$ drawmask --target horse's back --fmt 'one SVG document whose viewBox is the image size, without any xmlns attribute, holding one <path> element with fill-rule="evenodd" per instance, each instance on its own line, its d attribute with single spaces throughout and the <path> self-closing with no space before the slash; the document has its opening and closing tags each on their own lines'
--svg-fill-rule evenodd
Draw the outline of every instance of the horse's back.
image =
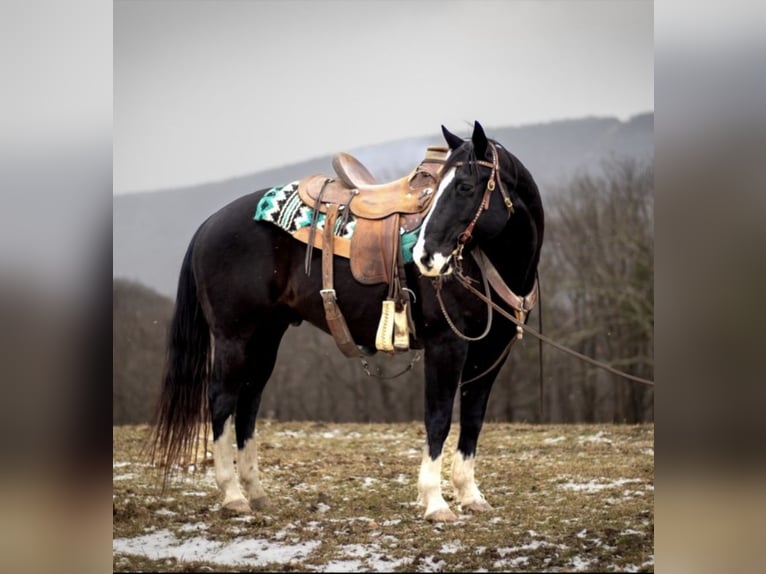
<svg viewBox="0 0 766 574">
<path fill-rule="evenodd" d="M 284 288 L 278 283 L 284 274 L 275 272 L 282 267 L 290 264 L 290 237 L 270 224 L 253 220 L 258 202 L 266 190 L 259 190 L 230 202 L 212 215 L 201 225 L 194 239 L 192 265 L 202 305 L 212 326 L 241 326 L 245 328 L 249 318 L 255 319 L 255 315 L 276 305 L 278 293 Z"/>
</svg>

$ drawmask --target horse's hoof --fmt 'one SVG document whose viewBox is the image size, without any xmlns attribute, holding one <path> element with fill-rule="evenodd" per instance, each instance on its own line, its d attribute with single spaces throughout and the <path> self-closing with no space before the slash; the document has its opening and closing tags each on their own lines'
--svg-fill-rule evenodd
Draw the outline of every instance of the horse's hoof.
<svg viewBox="0 0 766 574">
<path fill-rule="evenodd" d="M 222 511 L 227 514 L 247 514 L 252 512 L 251 508 L 247 501 L 243 499 L 237 499 L 227 503 L 222 507 Z"/>
<path fill-rule="evenodd" d="M 482 513 L 490 511 L 493 509 L 490 504 L 483 500 L 477 500 L 466 505 L 461 506 L 462 511 L 468 513 Z"/>
<path fill-rule="evenodd" d="M 250 500 L 250 506 L 253 510 L 262 511 L 267 509 L 271 507 L 271 503 L 267 496 L 261 496 L 261 497 Z"/>
<path fill-rule="evenodd" d="M 457 520 L 457 516 L 448 508 L 442 508 L 431 513 L 425 516 L 425 519 L 431 522 L 453 522 Z"/>
</svg>

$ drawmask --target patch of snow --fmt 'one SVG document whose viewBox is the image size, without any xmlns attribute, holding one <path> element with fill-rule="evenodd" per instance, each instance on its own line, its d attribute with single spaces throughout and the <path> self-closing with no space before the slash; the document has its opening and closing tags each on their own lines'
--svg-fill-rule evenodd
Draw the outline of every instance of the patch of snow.
<svg viewBox="0 0 766 574">
<path fill-rule="evenodd" d="M 200 537 L 191 538 L 180 541 L 173 533 L 165 528 L 154 533 L 132 538 L 118 538 L 113 540 L 113 552 L 143 556 L 155 560 L 174 558 L 180 561 L 204 561 L 224 565 L 259 566 L 274 563 L 286 564 L 294 560 L 306 558 L 321 542 L 313 541 L 289 545 L 271 542 L 267 540 L 250 538 L 238 539 L 225 543 L 210 540 Z"/>
<path fill-rule="evenodd" d="M 395 479 L 395 482 L 402 484 L 407 484 L 410 482 L 410 478 L 400 472 Z"/>
<path fill-rule="evenodd" d="M 369 488 L 378 481 L 377 479 L 369 477 L 365 477 L 362 486 L 362 488 L 368 489 Z"/>
<path fill-rule="evenodd" d="M 367 547 L 361 544 L 345 544 L 347 545 L 342 545 L 337 549 L 348 557 L 355 558 L 363 558 L 371 553 Z M 377 549 L 377 545 L 373 546 Z"/>
<path fill-rule="evenodd" d="M 580 437 L 579 436 L 577 440 L 579 444 L 590 443 L 598 443 L 613 444 L 612 440 L 606 437 L 606 433 L 602 430 L 593 435 L 591 435 Z"/>
<path fill-rule="evenodd" d="M 120 468 L 128 466 L 129 466 L 133 463 L 127 462 L 113 462 L 113 468 Z"/>
<path fill-rule="evenodd" d="M 633 483 L 642 482 L 641 479 L 635 479 L 621 478 L 616 480 L 601 482 L 597 479 L 593 479 L 587 482 L 575 482 L 571 480 L 565 483 L 558 485 L 559 488 L 566 490 L 579 491 L 583 491 L 591 493 L 599 492 L 603 490 L 622 486 L 626 484 Z M 599 480 L 604 481 L 604 479 Z"/>
<path fill-rule="evenodd" d="M 342 559 L 337 559 L 320 566 L 306 565 L 310 570 L 321 572 L 357 572 L 361 571 L 372 572 L 390 572 L 397 567 L 407 562 L 407 559 L 391 559 L 381 552 L 379 545 L 373 544 L 368 546 L 361 544 L 349 544 L 340 546 L 338 550 L 343 553 Z"/>
<path fill-rule="evenodd" d="M 566 436 L 560 436 L 552 438 L 546 438 L 542 440 L 543 444 L 555 444 L 566 440 Z"/>
<path fill-rule="evenodd" d="M 134 473 L 128 473 L 119 475 L 113 477 L 113 481 L 117 481 L 134 479 L 138 476 Z"/>
<path fill-rule="evenodd" d="M 443 560 L 434 561 L 433 556 L 427 556 L 422 562 L 418 564 L 417 572 L 442 572 L 446 566 L 446 562 Z"/>
<path fill-rule="evenodd" d="M 643 533 L 629 528 L 628 528 L 618 534 L 623 535 L 636 535 L 643 536 Z"/>
<path fill-rule="evenodd" d="M 193 491 L 184 491 L 180 493 L 185 496 L 199 496 L 201 497 L 206 496 L 209 494 L 207 492 Z"/>
<path fill-rule="evenodd" d="M 157 515 L 164 516 L 176 516 L 179 514 L 176 512 L 168 509 L 162 508 L 155 511 L 156 516 Z"/>
<path fill-rule="evenodd" d="M 528 550 L 536 550 L 542 547 L 557 548 L 563 550 L 568 549 L 568 546 L 561 544 L 555 544 L 542 540 L 534 540 L 528 543 L 518 546 L 497 548 L 497 551 L 503 558 L 510 554 Z"/>
<path fill-rule="evenodd" d="M 317 511 L 321 513 L 325 513 L 332 508 L 328 505 L 322 502 L 318 502 L 316 506 Z"/>
<path fill-rule="evenodd" d="M 379 523 L 383 526 L 394 526 L 400 523 L 402 519 L 386 519 L 388 520 L 384 520 Z"/>
<path fill-rule="evenodd" d="M 641 455 L 642 454 L 654 457 L 654 451 L 652 448 L 648 448 L 641 451 Z"/>
<path fill-rule="evenodd" d="M 589 571 L 591 560 L 584 559 L 579 556 L 575 556 L 570 559 L 569 566 L 574 571 Z"/>
<path fill-rule="evenodd" d="M 203 522 L 196 522 L 198 523 L 186 524 L 182 525 L 179 529 L 183 532 L 190 532 L 203 530 L 207 530 L 209 527 L 209 525 Z"/>
<path fill-rule="evenodd" d="M 494 524 L 496 524 L 501 523 L 505 521 L 504 518 L 497 516 L 489 520 L 489 523 Z"/>
<path fill-rule="evenodd" d="M 448 554 L 453 554 L 462 549 L 462 544 L 459 540 L 455 540 L 448 543 L 443 544 L 440 550 L 441 553 Z"/>
<path fill-rule="evenodd" d="M 307 437 L 305 431 L 301 430 L 297 431 L 289 430 L 281 430 L 283 431 L 278 431 L 274 433 L 276 435 L 285 436 L 294 438 L 299 437 Z"/>
</svg>

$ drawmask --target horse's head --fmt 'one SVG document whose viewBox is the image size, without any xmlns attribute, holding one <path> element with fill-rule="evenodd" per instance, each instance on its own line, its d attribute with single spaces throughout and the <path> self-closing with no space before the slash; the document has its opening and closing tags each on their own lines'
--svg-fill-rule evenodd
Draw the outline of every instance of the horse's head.
<svg viewBox="0 0 766 574">
<path fill-rule="evenodd" d="M 441 171 L 437 189 L 430 211 L 424 221 L 413 253 L 415 262 L 423 275 L 430 276 L 448 275 L 454 270 L 454 257 L 460 257 L 463 249 L 474 236 L 479 240 L 494 237 L 502 231 L 513 210 L 515 178 L 512 172 L 513 160 L 509 153 L 496 142 L 487 138 L 481 125 L 476 121 L 471 139 L 465 140 L 451 133 L 442 125 L 442 130 L 449 149 L 449 154 Z"/>
</svg>

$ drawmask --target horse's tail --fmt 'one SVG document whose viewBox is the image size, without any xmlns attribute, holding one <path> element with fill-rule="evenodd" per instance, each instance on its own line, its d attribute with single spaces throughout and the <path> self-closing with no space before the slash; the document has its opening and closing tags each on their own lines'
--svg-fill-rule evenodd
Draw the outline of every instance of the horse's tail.
<svg viewBox="0 0 766 574">
<path fill-rule="evenodd" d="M 155 417 L 153 434 L 150 445 L 150 462 L 164 466 L 163 490 L 169 476 L 176 465 L 194 463 L 198 453 L 200 434 L 203 430 L 203 456 L 206 452 L 208 424 L 207 389 L 212 355 L 210 331 L 199 300 L 192 265 L 192 256 L 196 237 L 196 233 L 188 248 L 181 267 L 174 313 L 168 332 L 166 357 L 161 391 Z"/>
</svg>

